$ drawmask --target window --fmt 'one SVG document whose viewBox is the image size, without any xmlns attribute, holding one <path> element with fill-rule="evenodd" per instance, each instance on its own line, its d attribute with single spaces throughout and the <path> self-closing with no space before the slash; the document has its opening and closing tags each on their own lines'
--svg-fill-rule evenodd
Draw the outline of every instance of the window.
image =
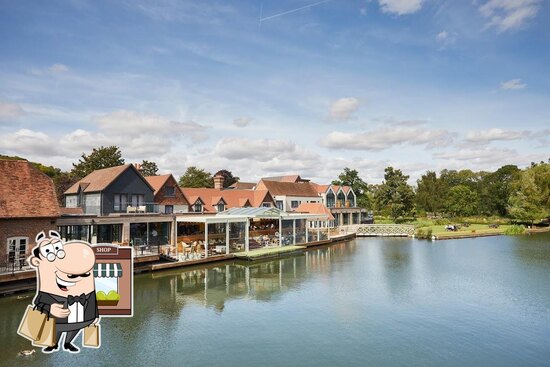
<svg viewBox="0 0 550 367">
<path fill-rule="evenodd" d="M 114 211 L 126 211 L 127 205 L 128 207 L 128 203 L 127 198 L 128 200 L 127 194 L 114 194 Z"/>
<path fill-rule="evenodd" d="M 172 214 L 173 212 L 173 205 L 166 205 L 165 208 L 165 214 Z"/>
<path fill-rule="evenodd" d="M 328 193 L 326 196 L 327 203 L 327 207 L 329 207 L 330 208 L 335 206 L 335 197 L 333 193 Z"/>
<path fill-rule="evenodd" d="M 175 187 L 171 186 L 166 186 L 165 189 L 165 196 L 168 197 L 174 197 L 175 195 Z"/>
<path fill-rule="evenodd" d="M 219 212 L 223 212 L 225 209 L 225 205 L 222 203 L 218 203 L 217 206 L 217 211 Z"/>
<path fill-rule="evenodd" d="M 294 209 L 298 207 L 300 202 L 296 200 L 292 200 L 294 201 L 291 201 L 291 208 L 293 208 Z"/>
<path fill-rule="evenodd" d="M 283 201 L 279 200 L 277 200 L 276 203 L 278 209 L 283 210 Z"/>
<path fill-rule="evenodd" d="M 134 194 L 132 196 L 131 194 L 131 199 L 132 205 L 130 206 L 136 207 L 145 205 L 144 204 L 144 194 Z"/>
<path fill-rule="evenodd" d="M 12 237 L 7 239 L 7 245 L 8 259 L 10 263 L 14 263 L 19 265 L 23 267 L 26 256 L 28 240 L 28 237 Z"/>
<path fill-rule="evenodd" d="M 194 204 L 193 208 L 195 213 L 196 212 L 200 212 L 198 213 L 202 212 L 202 203 L 198 201 Z"/>
<path fill-rule="evenodd" d="M 262 205 L 262 207 L 271 207 L 271 203 L 267 202 L 263 202 Z"/>
</svg>

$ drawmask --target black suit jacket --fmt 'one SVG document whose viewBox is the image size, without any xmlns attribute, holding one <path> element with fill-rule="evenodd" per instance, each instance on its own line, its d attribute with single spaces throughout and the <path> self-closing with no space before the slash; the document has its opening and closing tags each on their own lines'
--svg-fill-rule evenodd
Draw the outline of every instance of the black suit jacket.
<svg viewBox="0 0 550 367">
<path fill-rule="evenodd" d="M 55 303 L 63 304 L 65 308 L 68 308 L 68 302 L 66 297 L 64 297 L 44 292 L 39 292 L 35 298 L 34 303 L 39 311 L 45 311 L 49 314 L 51 305 Z M 99 317 L 95 290 L 86 295 L 86 301 L 84 305 L 84 322 L 89 321 L 93 321 L 94 319 Z M 68 324 L 68 318 L 56 318 L 56 324 Z"/>
</svg>

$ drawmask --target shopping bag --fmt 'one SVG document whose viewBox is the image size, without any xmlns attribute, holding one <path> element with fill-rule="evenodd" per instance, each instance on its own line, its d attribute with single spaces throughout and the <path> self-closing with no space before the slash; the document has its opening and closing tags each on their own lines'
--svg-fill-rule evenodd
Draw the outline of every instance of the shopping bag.
<svg viewBox="0 0 550 367">
<path fill-rule="evenodd" d="M 34 341 L 34 344 L 40 346 L 54 346 L 57 344 L 56 335 L 56 327 L 55 318 L 51 317 L 52 318 L 46 318 L 43 328 L 39 336 L 39 338 Z"/>
<path fill-rule="evenodd" d="M 33 341 L 38 340 L 42 331 L 47 318 L 47 315 L 35 309 L 32 305 L 28 305 L 28 306 L 20 324 L 18 329 L 18 333 L 23 336 Z"/>
<path fill-rule="evenodd" d="M 100 347 L 100 327 L 101 326 L 92 324 L 84 328 L 83 339 L 83 346 L 88 347 L 96 348 Z"/>
</svg>

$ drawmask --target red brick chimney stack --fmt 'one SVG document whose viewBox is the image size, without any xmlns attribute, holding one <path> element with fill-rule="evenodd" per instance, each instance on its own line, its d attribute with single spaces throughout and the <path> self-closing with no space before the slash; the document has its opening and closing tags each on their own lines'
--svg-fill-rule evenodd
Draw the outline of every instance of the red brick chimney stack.
<svg viewBox="0 0 550 367">
<path fill-rule="evenodd" d="M 214 188 L 220 190 L 222 190 L 223 189 L 224 177 L 222 174 L 218 173 L 213 177 L 214 183 Z"/>
</svg>

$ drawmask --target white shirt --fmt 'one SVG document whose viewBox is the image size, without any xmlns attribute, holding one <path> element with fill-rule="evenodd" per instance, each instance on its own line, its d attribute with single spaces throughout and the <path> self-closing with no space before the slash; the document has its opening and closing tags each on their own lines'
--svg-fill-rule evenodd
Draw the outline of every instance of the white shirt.
<svg viewBox="0 0 550 367">
<path fill-rule="evenodd" d="M 71 305 L 67 306 L 70 311 L 67 322 L 70 323 L 83 322 L 84 320 L 84 306 L 79 303 L 80 302 L 76 302 Z"/>
</svg>

